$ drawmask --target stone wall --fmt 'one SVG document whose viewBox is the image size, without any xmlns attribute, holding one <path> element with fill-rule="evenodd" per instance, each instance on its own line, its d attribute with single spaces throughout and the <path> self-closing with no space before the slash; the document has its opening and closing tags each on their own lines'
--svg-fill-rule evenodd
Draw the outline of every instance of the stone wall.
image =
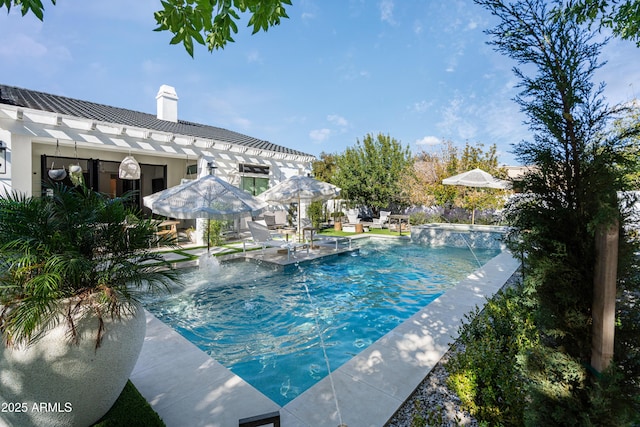
<svg viewBox="0 0 640 427">
<path fill-rule="evenodd" d="M 411 227 L 411 237 L 412 241 L 432 246 L 466 247 L 488 249 L 498 249 L 505 250 L 506 246 L 503 240 L 509 227 L 499 226 L 471 225 L 465 224 L 426 224 Z"/>
</svg>

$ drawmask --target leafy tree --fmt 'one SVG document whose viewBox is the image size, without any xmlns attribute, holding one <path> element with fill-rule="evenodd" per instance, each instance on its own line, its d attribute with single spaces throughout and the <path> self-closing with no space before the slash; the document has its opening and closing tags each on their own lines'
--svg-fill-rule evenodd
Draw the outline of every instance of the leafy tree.
<svg viewBox="0 0 640 427">
<path fill-rule="evenodd" d="M 336 169 L 333 175 L 332 183 L 340 187 L 342 197 L 358 205 L 365 205 L 377 209 L 393 206 L 404 206 L 408 205 L 408 200 L 404 195 L 405 186 L 402 180 L 413 162 L 409 147 L 403 147 L 401 143 L 387 135 L 379 134 L 375 137 L 368 133 L 362 141 L 358 140 L 356 146 L 347 148 L 344 153 L 336 157 Z"/>
<path fill-rule="evenodd" d="M 444 141 L 440 152 L 432 153 L 422 152 L 415 157 L 414 170 L 402 180 L 406 185 L 410 203 L 414 205 L 443 205 L 449 207 L 463 207 L 467 209 L 480 208 L 502 208 L 504 203 L 502 190 L 488 189 L 479 190 L 441 184 L 443 179 L 476 168 L 480 168 L 496 177 L 506 178 L 506 169 L 498 167 L 497 148 L 494 144 L 485 149 L 483 144 L 470 145 L 467 141 L 461 153 L 452 141 Z"/>
<path fill-rule="evenodd" d="M 336 169 L 336 161 L 337 155 L 323 152 L 319 155 L 320 159 L 313 162 L 312 165 L 312 172 L 315 178 L 322 181 L 327 182 L 332 182 L 333 175 Z"/>
<path fill-rule="evenodd" d="M 446 186 L 442 185 L 442 180 L 457 173 L 459 160 L 457 148 L 452 141 L 443 141 L 440 151 L 432 153 L 423 151 L 415 156 L 414 161 L 414 169 L 402 180 L 408 184 L 406 185 L 410 203 L 414 205 L 430 205 L 450 203 L 456 198 L 457 188 L 453 186 Z"/>
<path fill-rule="evenodd" d="M 228 42 L 234 42 L 233 35 L 239 31 L 237 25 L 241 15 L 247 12 L 250 16 L 247 26 L 252 28 L 253 35 L 261 30 L 266 32 L 272 26 L 279 25 L 282 18 L 288 18 L 285 7 L 292 5 L 290 0 L 161 0 L 162 9 L 154 13 L 154 17 L 158 26 L 154 31 L 168 31 L 174 35 L 170 43 L 175 44 L 182 43 L 189 55 L 193 56 L 194 42 L 206 46 L 211 51 L 225 47 Z M 39 19 L 43 21 L 44 7 L 42 0 L 0 0 L 0 8 L 5 7 L 10 10 L 12 6 L 20 7 L 23 16 L 31 12 Z M 56 0 L 51 0 L 52 4 L 56 5 Z"/>
<path fill-rule="evenodd" d="M 576 0 L 569 3 L 568 8 L 568 12 L 574 14 L 578 23 L 583 23 L 588 22 L 590 25 L 595 23 L 600 26 L 611 29 L 615 35 L 627 40 L 634 41 L 640 48 L 640 1 L 636 0 L 632 1 L 628 0 L 623 1 L 619 0 Z"/>
<path fill-rule="evenodd" d="M 526 68 L 514 67 L 521 91 L 515 100 L 527 116 L 533 139 L 516 145 L 515 152 L 522 163 L 536 166 L 523 181 L 525 194 L 510 207 L 510 221 L 520 232 L 520 244 L 511 247 L 527 254 L 526 293 L 531 297 L 536 325 L 540 331 L 541 347 L 530 353 L 526 364 L 530 382 L 528 390 L 530 402 L 525 421 L 531 425 L 566 425 L 567 420 L 586 425 L 616 425 L 628 419 L 629 412 L 610 409 L 633 401 L 638 392 L 638 372 L 626 372 L 627 378 L 616 380 L 617 368 L 622 368 L 624 355 L 617 355 L 617 364 L 598 381 L 587 372 L 591 351 L 591 312 L 596 254 L 594 232 L 600 225 L 610 224 L 619 217 L 617 191 L 625 189 L 625 172 L 628 168 L 627 145 L 639 127 L 612 132 L 610 125 L 625 107 L 607 107 L 602 96 L 603 84 L 595 86 L 592 80 L 597 69 L 603 65 L 597 58 L 605 42 L 596 42 L 594 33 L 581 26 L 572 14 L 565 11 L 563 1 L 526 0 L 510 3 L 500 0 L 474 0 L 500 19 L 499 25 L 488 31 L 496 50 L 510 57 Z M 620 277 L 631 277 L 632 266 L 620 261 Z M 637 286 L 637 274 L 629 286 Z M 615 396 L 608 392 L 618 389 Z M 628 243 L 621 239 L 622 247 Z"/>
<path fill-rule="evenodd" d="M 266 32 L 270 27 L 280 24 L 282 18 L 288 18 L 284 5 L 291 5 L 291 0 L 162 0 L 163 10 L 155 12 L 154 16 L 158 25 L 155 31 L 162 31 L 167 30 L 174 34 L 170 44 L 182 43 L 189 54 L 193 57 L 193 41 L 206 46 L 211 51 L 225 47 L 228 42 L 234 42 L 233 35 L 238 32 L 237 23 L 240 19 L 240 13 L 250 13 L 250 18 L 247 25 L 253 28 L 252 33 L 254 34 L 262 30 Z"/>
<path fill-rule="evenodd" d="M 628 138 L 628 142 L 625 145 L 624 155 L 626 162 L 617 166 L 626 168 L 622 171 L 625 175 L 626 185 L 630 190 L 640 190 L 640 135 L 633 132 L 629 135 L 629 131 L 640 126 L 640 104 L 637 99 L 628 104 L 629 110 L 624 116 L 614 122 L 614 130 L 620 134 L 620 138 Z"/>
</svg>

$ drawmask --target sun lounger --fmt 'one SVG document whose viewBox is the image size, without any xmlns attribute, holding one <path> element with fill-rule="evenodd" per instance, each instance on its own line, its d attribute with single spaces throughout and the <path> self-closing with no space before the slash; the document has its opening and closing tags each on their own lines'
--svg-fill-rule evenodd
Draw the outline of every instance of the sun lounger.
<svg viewBox="0 0 640 427">
<path fill-rule="evenodd" d="M 262 247 L 263 254 L 267 247 L 272 247 L 287 250 L 287 260 L 290 260 L 291 253 L 300 248 L 306 248 L 309 253 L 309 245 L 302 243 L 289 242 L 285 240 L 277 239 L 277 237 L 281 237 L 281 235 L 272 232 L 266 225 L 260 224 L 254 221 L 249 221 L 247 222 L 252 238 L 253 242 L 261 246 Z M 243 251 L 246 251 L 246 242 L 243 242 Z"/>
</svg>

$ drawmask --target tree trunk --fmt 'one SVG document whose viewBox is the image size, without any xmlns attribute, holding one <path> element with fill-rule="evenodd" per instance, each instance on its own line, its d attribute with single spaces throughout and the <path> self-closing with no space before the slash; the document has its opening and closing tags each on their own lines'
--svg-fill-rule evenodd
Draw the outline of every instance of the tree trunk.
<svg viewBox="0 0 640 427">
<path fill-rule="evenodd" d="M 592 311 L 593 328 L 592 333 L 592 350 L 591 365 L 597 372 L 601 372 L 608 367 L 613 358 L 614 346 L 615 314 L 617 267 L 618 259 L 618 241 L 619 237 L 618 220 L 609 226 L 601 225 L 596 232 L 596 260 L 594 276 L 594 287 Z"/>
</svg>

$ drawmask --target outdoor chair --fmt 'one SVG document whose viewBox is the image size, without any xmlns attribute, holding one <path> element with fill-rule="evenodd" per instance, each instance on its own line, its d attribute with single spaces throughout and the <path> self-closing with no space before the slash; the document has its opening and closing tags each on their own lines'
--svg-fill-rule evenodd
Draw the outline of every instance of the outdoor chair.
<svg viewBox="0 0 640 427">
<path fill-rule="evenodd" d="M 287 212 L 285 211 L 280 210 L 276 210 L 274 214 L 275 218 L 276 227 L 285 227 L 289 226 L 289 224 L 287 218 Z"/>
<path fill-rule="evenodd" d="M 287 260 L 290 260 L 291 252 L 295 253 L 298 248 L 306 248 L 309 253 L 309 245 L 302 243 L 289 242 L 285 240 L 275 239 L 282 236 L 280 234 L 272 232 L 267 226 L 254 221 L 248 221 L 247 224 L 252 237 L 252 241 L 262 247 L 262 252 L 264 253 L 267 247 L 272 247 L 287 250 Z M 246 241 L 243 241 L 243 252 L 246 252 Z"/>
<path fill-rule="evenodd" d="M 358 210 L 354 209 L 353 210 L 349 210 L 347 213 L 348 223 L 351 224 L 357 224 L 361 221 L 360 220 L 358 217 L 359 213 Z"/>
<path fill-rule="evenodd" d="M 372 218 L 373 223 L 369 226 L 372 228 L 377 228 L 381 229 L 384 228 L 389 219 L 390 211 L 380 211 L 379 218 Z"/>
<path fill-rule="evenodd" d="M 282 228 L 288 225 L 286 219 L 286 212 L 282 211 L 277 211 L 275 212 L 267 212 L 263 214 L 264 221 L 269 229 L 275 229 Z"/>
<path fill-rule="evenodd" d="M 275 214 L 267 212 L 263 214 L 264 221 L 267 227 L 271 230 L 273 230 L 277 228 L 276 224 L 275 215 Z"/>
</svg>

